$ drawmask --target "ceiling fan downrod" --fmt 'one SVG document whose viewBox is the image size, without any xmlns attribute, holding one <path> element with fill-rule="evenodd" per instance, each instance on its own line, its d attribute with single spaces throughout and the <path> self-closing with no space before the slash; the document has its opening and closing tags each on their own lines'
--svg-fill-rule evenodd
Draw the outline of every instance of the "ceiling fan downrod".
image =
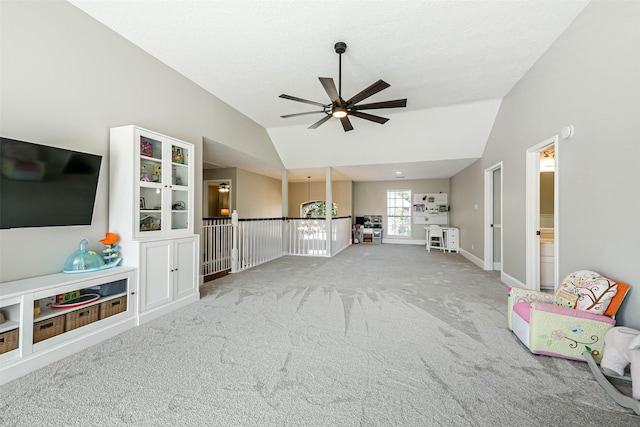
<svg viewBox="0 0 640 427">
<path fill-rule="evenodd" d="M 341 100 L 342 100 L 341 91 L 341 56 L 346 50 L 347 46 L 345 42 L 337 42 L 334 46 L 335 51 L 339 54 L 339 76 L 338 93 Z"/>
</svg>

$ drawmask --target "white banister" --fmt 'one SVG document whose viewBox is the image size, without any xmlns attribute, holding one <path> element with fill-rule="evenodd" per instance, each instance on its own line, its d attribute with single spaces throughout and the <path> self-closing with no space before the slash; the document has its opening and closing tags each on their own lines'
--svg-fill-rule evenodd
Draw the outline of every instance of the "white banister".
<svg viewBox="0 0 640 427">
<path fill-rule="evenodd" d="M 328 242 L 326 218 L 286 218 L 240 219 L 238 213 L 234 210 L 230 219 L 203 219 L 203 274 L 208 275 L 225 270 L 236 273 L 286 255 L 333 257 L 351 244 L 351 217 L 332 218 L 330 228 L 330 242 Z"/>
</svg>

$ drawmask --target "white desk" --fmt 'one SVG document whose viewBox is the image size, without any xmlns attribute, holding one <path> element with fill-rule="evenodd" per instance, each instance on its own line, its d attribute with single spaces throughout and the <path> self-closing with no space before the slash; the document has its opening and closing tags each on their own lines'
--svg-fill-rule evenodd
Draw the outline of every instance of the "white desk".
<svg viewBox="0 0 640 427">
<path fill-rule="evenodd" d="M 444 246 L 444 250 L 450 252 L 460 252 L 460 231 L 458 227 L 441 226 L 443 233 Z M 430 227 L 426 226 L 425 228 L 426 236 L 426 247 L 428 251 L 430 236 Z"/>
</svg>

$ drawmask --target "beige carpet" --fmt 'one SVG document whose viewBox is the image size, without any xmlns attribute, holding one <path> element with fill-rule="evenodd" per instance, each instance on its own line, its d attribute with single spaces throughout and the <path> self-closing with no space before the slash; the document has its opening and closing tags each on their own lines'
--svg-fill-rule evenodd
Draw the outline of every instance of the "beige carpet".
<svg viewBox="0 0 640 427">
<path fill-rule="evenodd" d="M 54 425 L 111 426 L 115 425 L 272 426 L 578 426 L 591 425 L 640 426 L 640 418 L 612 401 L 595 381 L 585 363 L 529 354 L 506 327 L 506 288 L 495 273 L 484 272 L 458 254 L 427 253 L 420 245 L 353 245 L 334 258 L 287 257 L 205 284 L 200 301 L 0 387 L 0 425 Z"/>
</svg>

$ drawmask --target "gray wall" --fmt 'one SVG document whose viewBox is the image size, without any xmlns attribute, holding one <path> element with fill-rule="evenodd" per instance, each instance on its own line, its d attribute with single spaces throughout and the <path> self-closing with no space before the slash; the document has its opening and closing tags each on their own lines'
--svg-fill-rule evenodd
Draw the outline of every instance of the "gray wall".
<svg viewBox="0 0 640 427">
<path fill-rule="evenodd" d="M 236 208 L 240 218 L 282 218 L 282 184 L 280 180 L 261 175 L 241 169 L 237 169 L 237 178 L 236 182 L 237 194 Z"/>
<path fill-rule="evenodd" d="M 449 204 L 452 210 L 458 209 L 451 200 L 449 179 L 430 179 L 426 180 L 407 180 L 385 181 L 365 181 L 353 182 L 353 216 L 374 215 L 383 215 L 383 226 L 386 230 L 387 191 L 392 190 L 411 190 L 412 194 L 433 193 L 448 193 L 449 199 Z M 411 240 L 425 242 L 425 233 L 424 224 L 412 224 L 412 235 Z M 395 237 L 393 239 L 400 243 L 408 242 L 408 239 Z M 385 231 L 383 231 L 383 237 L 386 241 L 390 241 Z M 451 215 L 449 221 L 450 225 L 456 225 L 451 222 Z M 460 237 L 464 241 L 464 235 Z"/>
<path fill-rule="evenodd" d="M 1 133 L 7 137 L 104 155 L 92 226 L 54 227 L 4 230 L 0 231 L 0 282 L 60 272 L 67 256 L 76 249 L 81 239 L 87 237 L 91 242 L 88 248 L 101 250 L 103 246 L 98 242 L 108 230 L 109 127 L 133 124 L 193 143 L 196 148 L 196 212 L 202 212 L 202 139 L 206 137 L 265 160 L 280 168 L 281 163 L 266 130 L 65 1 L 1 1 L 0 6 L 1 55 L 0 68 L 2 95 L 0 101 Z M 195 230 L 202 228 L 199 213 L 195 225 Z"/>
<path fill-rule="evenodd" d="M 452 213 L 454 222 L 461 227 L 463 249 L 482 259 L 483 170 L 500 161 L 504 161 L 504 250 L 503 271 L 517 280 L 525 283 L 525 155 L 526 149 L 558 134 L 565 125 L 575 125 L 575 135 L 569 140 L 560 139 L 557 152 L 559 188 L 559 268 L 561 277 L 577 269 L 590 269 L 627 283 L 633 287 L 620 312 L 617 323 L 640 328 L 640 278 L 637 265 L 639 257 L 640 228 L 638 224 L 640 176 L 638 165 L 640 158 L 640 42 L 640 2 L 591 2 L 572 24 L 503 100 L 482 159 L 451 179 L 451 191 L 456 208 Z M 478 201 L 478 210 L 473 209 L 473 200 Z M 475 242 L 475 251 L 470 249 L 471 242 Z"/>
</svg>

